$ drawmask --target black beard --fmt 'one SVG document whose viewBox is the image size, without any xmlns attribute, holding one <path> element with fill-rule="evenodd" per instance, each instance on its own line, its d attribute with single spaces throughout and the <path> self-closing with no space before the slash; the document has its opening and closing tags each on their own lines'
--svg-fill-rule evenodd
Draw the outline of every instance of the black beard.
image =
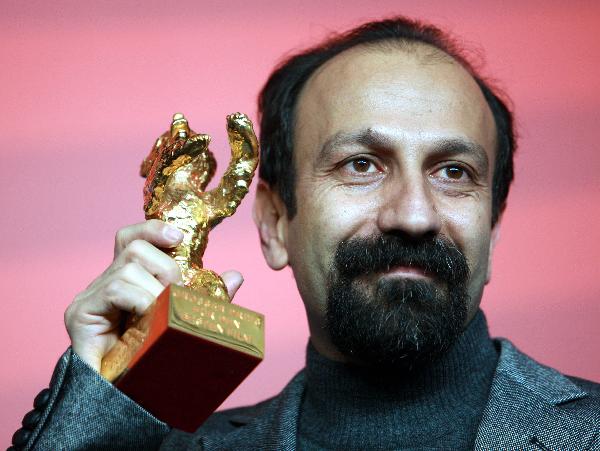
<svg viewBox="0 0 600 451">
<path fill-rule="evenodd" d="M 385 369 L 406 370 L 421 366 L 434 360 L 447 351 L 461 333 L 466 320 L 468 300 L 467 283 L 470 275 L 467 260 L 457 247 L 443 237 L 412 240 L 393 234 L 384 234 L 375 237 L 357 238 L 338 244 L 329 280 L 326 317 L 326 326 L 334 345 L 353 362 Z M 395 266 L 417 267 L 432 279 L 416 279 L 392 277 L 379 278 L 378 282 L 369 282 Z"/>
</svg>

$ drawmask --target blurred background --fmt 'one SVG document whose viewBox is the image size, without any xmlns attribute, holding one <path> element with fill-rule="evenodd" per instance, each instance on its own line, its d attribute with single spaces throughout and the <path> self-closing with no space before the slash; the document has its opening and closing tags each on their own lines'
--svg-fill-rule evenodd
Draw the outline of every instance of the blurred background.
<svg viewBox="0 0 600 451">
<path fill-rule="evenodd" d="M 256 96 L 274 65 L 287 53 L 316 43 L 334 31 L 347 29 L 364 21 L 399 14 L 426 19 L 455 34 L 487 75 L 512 96 L 521 139 L 516 161 L 516 180 L 511 192 L 494 261 L 493 277 L 482 302 L 494 335 L 507 337 L 536 359 L 569 374 L 600 381 L 599 337 L 600 321 L 600 174 L 600 81 L 600 2 L 591 1 L 356 1 L 352 0 L 220 1 L 162 1 L 0 1 L 0 195 L 0 279 L 1 283 L 0 354 L 4 362 L 0 378 L 0 444 L 7 444 L 39 390 L 47 386 L 56 361 L 69 344 L 62 320 L 65 308 L 112 260 L 114 232 L 121 226 L 142 221 L 142 180 L 138 175 L 139 165 L 158 135 L 168 128 L 173 112 L 183 111 L 196 131 L 211 134 L 221 173 L 228 160 L 224 115 L 241 110 L 256 119 Z M 212 232 L 205 262 L 212 270 L 239 269 L 246 280 L 235 301 L 267 316 L 267 358 L 226 403 L 227 407 L 254 402 L 277 393 L 303 364 L 307 334 L 304 312 L 290 271 L 272 272 L 264 263 L 251 217 L 252 192 L 235 215 Z"/>
</svg>

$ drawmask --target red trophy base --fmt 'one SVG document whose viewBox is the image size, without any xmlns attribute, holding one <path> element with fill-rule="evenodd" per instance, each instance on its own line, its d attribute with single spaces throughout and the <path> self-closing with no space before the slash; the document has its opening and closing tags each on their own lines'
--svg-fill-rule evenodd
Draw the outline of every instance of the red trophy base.
<svg viewBox="0 0 600 451">
<path fill-rule="evenodd" d="M 139 351 L 135 354 L 126 371 L 115 383 L 116 387 L 159 419 L 176 428 L 189 432 L 195 431 L 222 403 L 262 360 L 264 353 L 264 317 L 260 314 L 229 303 L 206 298 L 187 288 L 170 284 L 157 299 L 148 335 Z"/>
</svg>

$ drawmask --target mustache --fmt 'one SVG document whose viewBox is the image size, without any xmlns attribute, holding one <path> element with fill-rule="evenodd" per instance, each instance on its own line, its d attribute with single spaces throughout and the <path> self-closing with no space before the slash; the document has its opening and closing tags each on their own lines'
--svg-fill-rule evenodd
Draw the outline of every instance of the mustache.
<svg viewBox="0 0 600 451">
<path fill-rule="evenodd" d="M 467 260 L 463 253 L 452 242 L 442 235 L 415 240 L 396 234 L 385 233 L 368 237 L 357 237 L 339 243 L 334 256 L 334 265 L 339 276 L 346 279 L 387 271 L 396 266 L 403 266 L 420 268 L 427 274 L 453 285 L 464 283 L 469 279 L 470 272 Z"/>
</svg>

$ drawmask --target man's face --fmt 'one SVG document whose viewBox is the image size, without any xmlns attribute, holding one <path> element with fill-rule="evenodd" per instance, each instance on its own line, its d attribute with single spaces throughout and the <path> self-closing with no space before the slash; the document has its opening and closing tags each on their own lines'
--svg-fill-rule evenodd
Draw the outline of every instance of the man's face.
<svg viewBox="0 0 600 451">
<path fill-rule="evenodd" d="M 365 243 L 382 236 L 399 237 L 406 242 L 441 241 L 458 250 L 466 259 L 470 273 L 465 283 L 467 313 L 463 320 L 469 321 L 476 311 L 487 279 L 492 234 L 491 219 L 492 180 L 496 142 L 493 116 L 477 84 L 463 68 L 447 56 L 425 46 L 416 46 L 410 50 L 392 49 L 354 48 L 335 57 L 319 69 L 305 85 L 297 103 L 294 143 L 297 214 L 284 224 L 283 243 L 308 313 L 312 339 L 317 348 L 332 348 L 325 320 L 328 301 L 336 274 L 336 253 L 348 243 Z M 352 275 L 353 288 L 377 305 L 376 286 L 430 285 L 443 291 L 448 288 L 422 265 L 400 264 L 378 269 L 365 275 Z M 335 357 L 336 350 L 325 353 Z"/>
</svg>

